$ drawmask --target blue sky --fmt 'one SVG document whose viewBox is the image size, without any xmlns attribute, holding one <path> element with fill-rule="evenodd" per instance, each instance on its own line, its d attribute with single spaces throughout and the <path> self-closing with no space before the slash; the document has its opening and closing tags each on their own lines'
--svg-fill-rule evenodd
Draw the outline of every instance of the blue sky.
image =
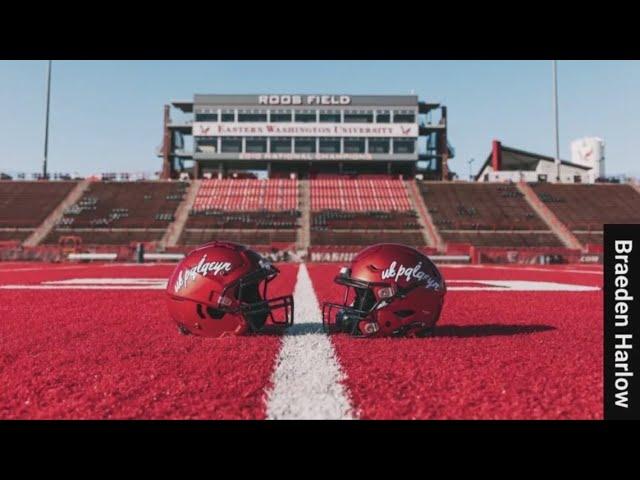
<svg viewBox="0 0 640 480">
<path fill-rule="evenodd" d="M 550 61 L 55 61 L 53 70 L 49 164 L 52 171 L 86 174 L 108 171 L 156 171 L 161 163 L 153 151 L 161 144 L 163 104 L 176 99 L 191 99 L 194 93 L 291 93 L 407 94 L 413 91 L 423 100 L 445 104 L 449 110 L 450 140 L 457 152 L 451 168 L 462 176 L 468 175 L 467 159 L 475 158 L 474 171 L 489 153 L 492 139 L 500 139 L 506 145 L 551 155 L 554 151 L 551 65 Z M 600 136 L 606 141 L 606 173 L 640 176 L 638 157 L 640 149 L 640 61 L 560 61 L 559 65 L 560 135 L 561 157 L 569 159 L 569 141 L 584 136 Z M 0 61 L 0 171 L 40 171 L 43 152 L 46 61 Z"/>
</svg>

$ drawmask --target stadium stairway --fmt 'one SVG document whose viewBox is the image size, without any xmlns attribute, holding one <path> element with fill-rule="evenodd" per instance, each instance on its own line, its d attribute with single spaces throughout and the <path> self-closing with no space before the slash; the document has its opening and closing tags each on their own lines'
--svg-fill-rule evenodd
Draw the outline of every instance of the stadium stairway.
<svg viewBox="0 0 640 480">
<path fill-rule="evenodd" d="M 445 244 L 443 240 L 435 226 L 422 197 L 419 192 L 417 184 L 415 180 L 407 180 L 405 183 L 407 187 L 408 195 L 410 201 L 414 209 L 418 214 L 418 220 L 422 228 L 421 229 L 427 246 L 434 247 L 440 252 L 444 252 L 445 248 Z"/>
<path fill-rule="evenodd" d="M 174 220 L 167 228 L 166 232 L 160 242 L 160 249 L 176 246 L 183 231 L 188 219 L 199 189 L 200 188 L 201 180 L 193 180 L 190 184 L 184 199 L 179 205 L 176 211 Z"/>
<path fill-rule="evenodd" d="M 90 179 L 84 179 L 79 182 L 69 193 L 64 199 L 44 220 L 22 244 L 27 247 L 32 247 L 36 246 L 42 242 L 56 225 L 62 217 L 67 209 L 78 202 L 91 183 Z"/>
<path fill-rule="evenodd" d="M 568 248 L 584 251 L 584 247 L 575 236 L 539 198 L 530 186 L 524 182 L 518 182 L 517 187 L 524 196 L 526 200 L 539 217 L 544 221 L 549 228 L 562 242 Z"/>
<path fill-rule="evenodd" d="M 311 201 L 309 180 L 299 180 L 299 209 L 301 213 L 301 225 L 297 233 L 297 248 L 301 250 L 307 250 L 310 245 L 310 219 Z"/>
</svg>

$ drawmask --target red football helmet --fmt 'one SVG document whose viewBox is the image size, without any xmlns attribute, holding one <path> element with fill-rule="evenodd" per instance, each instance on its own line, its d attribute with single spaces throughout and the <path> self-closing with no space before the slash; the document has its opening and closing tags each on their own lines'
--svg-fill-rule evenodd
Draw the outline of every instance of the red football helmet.
<svg viewBox="0 0 640 480">
<path fill-rule="evenodd" d="M 334 282 L 347 288 L 342 304 L 328 303 L 323 304 L 323 324 L 328 331 L 347 332 L 357 336 L 372 337 L 395 336 L 425 336 L 431 333 L 440 315 L 443 306 L 446 289 L 445 281 L 432 261 L 425 255 L 410 247 L 398 244 L 378 244 L 366 248 L 357 254 L 350 266 L 342 268 Z"/>
<path fill-rule="evenodd" d="M 181 333 L 213 337 L 263 332 L 272 329 L 279 329 L 293 324 L 293 299 L 291 295 L 267 299 L 267 285 L 280 271 L 257 253 L 239 244 L 215 241 L 204 245 L 190 252 L 176 267 L 167 284 L 169 314 L 177 324 Z"/>
</svg>

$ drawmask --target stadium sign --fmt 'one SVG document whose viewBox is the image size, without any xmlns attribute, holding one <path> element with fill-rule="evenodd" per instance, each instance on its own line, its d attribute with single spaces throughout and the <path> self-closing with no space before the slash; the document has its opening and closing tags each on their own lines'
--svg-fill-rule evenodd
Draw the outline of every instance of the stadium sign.
<svg viewBox="0 0 640 480">
<path fill-rule="evenodd" d="M 358 123 L 322 123 L 318 124 L 302 123 L 287 123 L 217 122 L 193 122 L 192 133 L 194 137 L 243 136 L 282 137 L 400 137 L 410 138 L 418 136 L 418 125 L 414 123 L 380 124 Z"/>
<path fill-rule="evenodd" d="M 308 95 L 304 96 L 300 95 L 260 95 L 258 98 L 258 104 L 263 105 L 347 105 L 351 104 L 351 97 L 346 95 Z"/>
<path fill-rule="evenodd" d="M 373 155 L 365 153 L 361 154 L 355 153 L 272 153 L 266 152 L 264 153 L 240 153 L 238 157 L 241 160 L 304 160 L 308 161 L 321 160 L 373 160 Z"/>
</svg>

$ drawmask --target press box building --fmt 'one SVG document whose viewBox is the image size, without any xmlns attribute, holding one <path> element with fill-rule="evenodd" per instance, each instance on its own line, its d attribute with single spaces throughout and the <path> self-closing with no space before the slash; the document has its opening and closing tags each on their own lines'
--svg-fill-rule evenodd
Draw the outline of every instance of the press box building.
<svg viewBox="0 0 640 480">
<path fill-rule="evenodd" d="M 297 175 L 302 178 L 324 173 L 348 174 L 355 173 L 421 174 L 426 178 L 439 179 L 448 178 L 447 161 L 455 155 L 447 137 L 447 108 L 439 104 L 420 101 L 416 95 L 339 95 L 308 94 L 204 95 L 196 94 L 192 101 L 175 101 L 165 106 L 163 143 L 157 153 L 163 158 L 163 178 L 175 178 L 185 171 L 195 178 L 226 175 L 230 172 L 265 170 L 269 176 Z"/>
</svg>

